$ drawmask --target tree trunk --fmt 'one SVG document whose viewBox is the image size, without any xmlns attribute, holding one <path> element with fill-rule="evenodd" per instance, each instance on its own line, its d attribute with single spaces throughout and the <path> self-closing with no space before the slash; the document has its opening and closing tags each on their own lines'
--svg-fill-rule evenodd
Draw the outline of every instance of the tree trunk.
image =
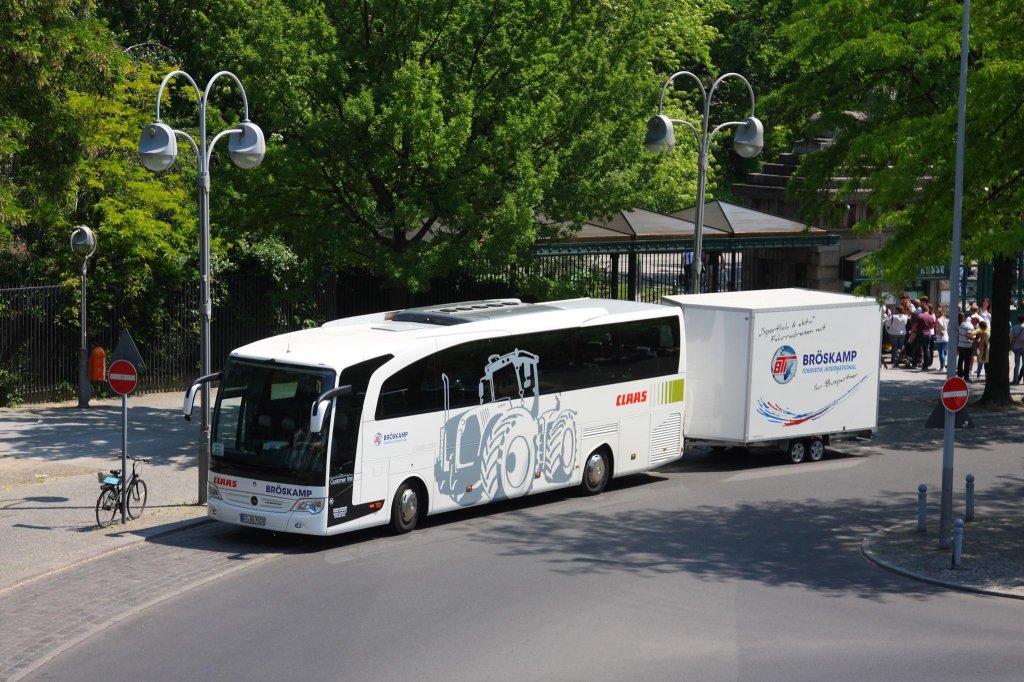
<svg viewBox="0 0 1024 682">
<path fill-rule="evenodd" d="M 1012 257 L 998 256 L 993 260 L 993 274 L 991 304 L 991 328 L 989 362 L 985 369 L 986 382 L 984 392 L 977 405 L 988 407 L 1006 407 L 1012 404 L 1009 379 L 1009 332 L 1011 288 L 1014 271 L 1015 261 Z"/>
</svg>

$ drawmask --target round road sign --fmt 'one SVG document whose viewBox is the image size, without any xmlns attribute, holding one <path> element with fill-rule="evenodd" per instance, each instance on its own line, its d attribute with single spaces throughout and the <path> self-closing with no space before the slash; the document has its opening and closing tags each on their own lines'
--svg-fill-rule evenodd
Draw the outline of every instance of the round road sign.
<svg viewBox="0 0 1024 682">
<path fill-rule="evenodd" d="M 136 387 L 138 377 L 136 368 L 130 361 L 123 360 L 118 360 L 111 364 L 108 375 L 108 382 L 112 390 L 121 395 L 127 395 L 134 391 Z"/>
<path fill-rule="evenodd" d="M 956 412 L 962 409 L 966 405 L 969 395 L 969 386 L 963 378 L 957 377 L 953 377 L 946 380 L 943 385 L 941 392 L 941 400 L 945 408 L 951 412 Z"/>
</svg>

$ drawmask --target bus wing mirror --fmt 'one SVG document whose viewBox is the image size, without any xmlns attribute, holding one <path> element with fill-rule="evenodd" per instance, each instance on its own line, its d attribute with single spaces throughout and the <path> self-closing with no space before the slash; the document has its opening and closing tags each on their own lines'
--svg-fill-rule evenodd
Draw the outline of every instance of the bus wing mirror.
<svg viewBox="0 0 1024 682">
<path fill-rule="evenodd" d="M 222 372 L 217 372 L 197 378 L 189 387 L 186 392 L 183 405 L 183 415 L 186 421 L 191 421 L 191 418 L 194 405 L 195 396 L 202 385 L 215 381 L 219 381 L 222 376 Z"/>
<path fill-rule="evenodd" d="M 330 401 L 334 398 L 339 396 L 352 394 L 353 390 L 351 385 L 343 385 L 331 389 L 318 396 L 314 402 L 311 409 L 310 424 L 310 433 L 320 433 L 323 428 L 325 415 Z"/>
</svg>

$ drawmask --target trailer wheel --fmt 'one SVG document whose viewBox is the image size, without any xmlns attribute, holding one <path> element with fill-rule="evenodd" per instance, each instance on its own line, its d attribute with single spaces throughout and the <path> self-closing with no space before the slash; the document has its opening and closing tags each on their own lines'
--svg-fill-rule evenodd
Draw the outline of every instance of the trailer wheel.
<svg viewBox="0 0 1024 682">
<path fill-rule="evenodd" d="M 825 447 L 822 439 L 814 437 L 816 438 L 810 438 L 807 453 L 810 461 L 815 462 L 821 461 L 824 456 Z"/>
<path fill-rule="evenodd" d="M 803 462 L 807 453 L 807 446 L 805 440 L 795 439 L 789 442 L 787 452 L 790 463 L 797 464 Z"/>
</svg>

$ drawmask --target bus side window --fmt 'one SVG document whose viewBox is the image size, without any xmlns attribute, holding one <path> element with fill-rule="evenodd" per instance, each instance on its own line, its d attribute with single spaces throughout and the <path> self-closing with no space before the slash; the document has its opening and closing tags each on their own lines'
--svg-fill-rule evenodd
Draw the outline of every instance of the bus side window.
<svg viewBox="0 0 1024 682">
<path fill-rule="evenodd" d="M 435 356 L 431 355 L 415 362 L 397 372 L 383 382 L 376 412 L 376 419 L 386 419 L 441 410 L 443 405 L 440 377 L 434 373 Z"/>
<path fill-rule="evenodd" d="M 613 325 L 605 325 L 597 327 L 587 327 L 576 330 L 574 341 L 574 348 L 577 370 L 582 373 L 577 379 L 577 385 L 581 388 L 616 383 L 620 380 L 619 374 L 620 352 L 617 328 Z"/>
</svg>

